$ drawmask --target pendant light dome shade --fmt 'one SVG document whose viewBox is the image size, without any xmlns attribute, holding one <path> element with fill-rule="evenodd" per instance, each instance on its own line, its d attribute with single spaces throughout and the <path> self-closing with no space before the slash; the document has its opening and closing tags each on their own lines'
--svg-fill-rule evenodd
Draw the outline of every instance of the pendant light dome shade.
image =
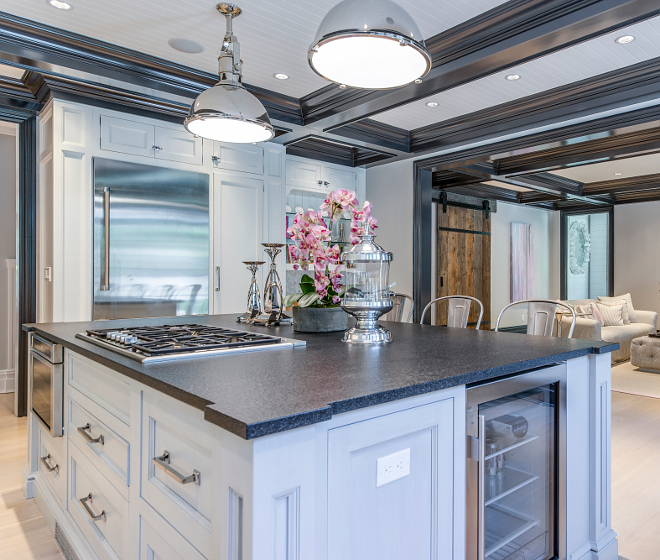
<svg viewBox="0 0 660 560">
<path fill-rule="evenodd" d="M 232 31 L 232 19 L 241 14 L 241 9 L 232 4 L 222 3 L 217 5 L 216 9 L 226 17 L 227 29 L 218 60 L 220 81 L 214 86 L 200 94 L 192 104 L 184 125 L 188 131 L 203 138 L 231 143 L 254 143 L 270 140 L 275 134 L 263 104 L 242 85 L 242 62 L 240 58 L 240 46 Z"/>
<path fill-rule="evenodd" d="M 344 85 L 367 89 L 386 89 L 406 85 L 426 75 L 431 67 L 431 57 L 424 44 L 420 30 L 411 16 L 401 7 L 391 0 L 343 0 L 326 14 L 308 51 L 308 62 L 315 72 L 328 80 Z"/>
<path fill-rule="evenodd" d="M 223 142 L 236 143 L 250 143 L 266 141 L 274 137 L 274 132 L 265 108 L 259 100 L 241 85 L 218 83 L 198 96 L 192 105 L 188 116 L 184 124 L 187 130 L 198 136 Z"/>
</svg>

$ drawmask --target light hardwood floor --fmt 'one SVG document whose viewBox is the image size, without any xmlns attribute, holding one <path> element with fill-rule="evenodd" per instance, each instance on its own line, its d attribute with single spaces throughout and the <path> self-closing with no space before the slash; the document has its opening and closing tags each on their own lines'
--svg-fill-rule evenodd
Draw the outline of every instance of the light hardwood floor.
<svg viewBox="0 0 660 560">
<path fill-rule="evenodd" d="M 612 442 L 613 526 L 618 535 L 621 560 L 658 560 L 660 554 L 660 446 L 660 399 L 656 399 L 612 392 Z M 17 418 L 12 414 L 13 394 L 0 394 L 0 558 L 16 560 L 64 560 L 51 533 L 33 500 L 25 500 L 21 490 L 21 471 L 27 461 L 27 418 Z"/>
<path fill-rule="evenodd" d="M 27 461 L 27 419 L 13 416 L 13 394 L 0 394 L 0 558 L 10 560 L 64 560 L 53 536 L 34 501 L 25 499 L 21 489 L 21 472 Z"/>
</svg>

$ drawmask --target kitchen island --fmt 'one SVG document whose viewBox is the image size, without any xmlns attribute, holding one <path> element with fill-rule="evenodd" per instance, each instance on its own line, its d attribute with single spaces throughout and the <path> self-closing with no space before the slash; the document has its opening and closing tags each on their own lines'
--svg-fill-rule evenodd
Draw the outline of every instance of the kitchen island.
<svg viewBox="0 0 660 560">
<path fill-rule="evenodd" d="M 552 546 L 564 558 L 616 560 L 617 544 L 610 520 L 610 354 L 617 344 L 394 323 L 389 324 L 395 342 L 380 346 L 345 345 L 340 334 L 295 334 L 291 327 L 263 328 L 237 324 L 233 316 L 194 317 L 194 322 L 304 340 L 307 346 L 144 364 L 76 338 L 76 334 L 94 328 L 191 323 L 191 317 L 29 325 L 25 328 L 64 347 L 64 437 L 51 437 L 32 413 L 29 422 L 30 458 L 24 473 L 26 495 L 35 496 L 50 525 L 64 535 L 80 558 L 183 558 L 323 560 L 411 558 L 462 559 L 473 554 L 466 519 L 468 463 L 475 457 L 466 423 L 466 397 L 471 387 L 551 370 L 564 379 L 566 430 L 555 436 L 566 464 L 555 488 L 562 511 L 557 513 Z M 498 559 L 505 549 L 485 543 L 486 558 Z M 533 439 L 527 436 L 510 449 Z"/>
</svg>

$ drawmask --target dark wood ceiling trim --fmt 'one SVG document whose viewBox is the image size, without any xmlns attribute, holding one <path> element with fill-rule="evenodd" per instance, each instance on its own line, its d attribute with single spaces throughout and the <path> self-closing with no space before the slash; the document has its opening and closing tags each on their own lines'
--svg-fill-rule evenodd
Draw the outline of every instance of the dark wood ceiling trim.
<svg viewBox="0 0 660 560">
<path fill-rule="evenodd" d="M 487 185 L 482 183 L 475 184 L 455 187 L 441 187 L 440 191 L 485 199 L 490 199 L 513 203 L 519 203 L 519 192 L 491 185 Z"/>
<path fill-rule="evenodd" d="M 38 112 L 42 106 L 28 87 L 19 80 L 13 79 L 8 77 L 0 76 L 0 105 L 6 108 L 14 108 L 18 110 L 23 110 L 32 113 Z"/>
<path fill-rule="evenodd" d="M 305 124 L 323 121 L 325 126 L 334 127 L 353 122 L 477 79 L 527 61 L 537 58 L 616 29 L 660 14 L 660 4 L 654 0 L 512 0 L 453 29 L 447 31 L 428 40 L 435 53 L 432 70 L 421 83 L 394 90 L 367 91 L 348 88 L 341 89 L 333 83 L 300 99 Z"/>
<path fill-rule="evenodd" d="M 354 167 L 361 166 L 391 158 L 395 155 L 382 151 L 332 140 L 314 135 L 308 135 L 285 144 L 287 154 Z"/>
<path fill-rule="evenodd" d="M 623 193 L 642 192 L 656 190 L 660 191 L 660 174 L 648 175 L 590 183 L 585 185 L 584 194 L 589 196 L 608 195 L 618 195 Z"/>
<path fill-rule="evenodd" d="M 651 95 L 655 97 L 660 93 L 660 57 L 594 77 L 468 114 L 410 131 L 411 150 L 415 152 L 427 151 L 462 142 L 496 136 L 504 132 L 509 133 L 517 129 L 528 129 L 541 122 L 568 117 L 574 118 L 582 112 L 594 113 L 604 107 L 623 104 Z"/>
<path fill-rule="evenodd" d="M 371 119 L 366 119 L 344 126 L 336 128 L 330 128 L 325 131 L 341 136 L 353 139 L 367 142 L 379 145 L 383 147 L 410 153 L 410 135 L 409 131 L 384 123 Z"/>
<path fill-rule="evenodd" d="M 513 177 L 499 177 L 496 179 L 507 183 L 531 189 L 538 192 L 553 194 L 565 194 L 577 196 L 582 195 L 583 187 L 583 183 L 560 176 L 548 173 L 537 173 L 531 174 L 518 175 Z"/>
<path fill-rule="evenodd" d="M 192 98 L 218 81 L 217 75 L 184 66 L 139 52 L 18 17 L 0 11 L 0 57 L 18 66 L 44 74 L 63 74 L 62 69 L 78 71 L 89 77 L 92 83 L 94 76 L 101 76 L 160 91 Z M 297 99 L 254 86 L 245 83 L 246 88 L 262 101 L 272 118 L 291 123 L 302 124 L 300 105 Z"/>
<path fill-rule="evenodd" d="M 572 125 L 561 127 L 498 142 L 487 144 L 430 157 L 416 162 L 420 167 L 434 171 L 450 168 L 469 162 L 473 163 L 490 161 L 499 158 L 501 154 L 505 154 L 524 149 L 530 157 L 547 150 L 549 145 L 559 144 L 561 148 L 564 144 L 576 145 L 582 143 L 583 147 L 587 142 L 594 141 L 592 135 L 597 134 L 613 138 L 620 134 L 629 134 L 630 130 L 638 128 L 640 133 L 649 128 L 660 127 L 660 105 L 617 114 Z M 530 170 L 521 172 L 529 172 L 534 170 Z"/>
</svg>

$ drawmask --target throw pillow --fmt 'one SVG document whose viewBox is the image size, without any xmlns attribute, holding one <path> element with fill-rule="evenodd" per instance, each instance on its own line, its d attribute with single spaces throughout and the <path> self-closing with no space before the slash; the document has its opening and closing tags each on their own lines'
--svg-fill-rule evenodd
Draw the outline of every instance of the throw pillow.
<svg viewBox="0 0 660 560">
<path fill-rule="evenodd" d="M 592 311 L 592 315 L 595 320 L 602 326 L 604 325 L 604 322 L 602 317 L 595 302 L 591 302 L 590 305 Z"/>
<path fill-rule="evenodd" d="M 614 326 L 624 326 L 623 317 L 623 305 L 607 305 L 598 303 L 600 304 L 596 304 L 603 320 L 603 327 Z"/>
<path fill-rule="evenodd" d="M 620 300 L 615 302 L 604 302 L 606 301 L 599 302 L 599 305 L 610 306 L 617 306 L 621 305 L 623 308 L 623 316 L 622 314 L 624 325 L 630 324 L 631 322 L 629 318 L 627 302 L 624 298 Z"/>
<path fill-rule="evenodd" d="M 627 293 L 622 295 L 613 297 L 609 297 L 599 296 L 598 300 L 602 302 L 615 302 L 621 300 L 626 300 L 627 304 L 628 311 L 628 315 L 630 322 L 638 322 L 635 310 L 632 303 L 631 294 Z"/>
<path fill-rule="evenodd" d="M 592 318 L 593 314 L 592 309 L 590 305 L 576 305 L 574 309 L 575 309 L 576 314 L 580 317 L 587 318 Z"/>
</svg>

